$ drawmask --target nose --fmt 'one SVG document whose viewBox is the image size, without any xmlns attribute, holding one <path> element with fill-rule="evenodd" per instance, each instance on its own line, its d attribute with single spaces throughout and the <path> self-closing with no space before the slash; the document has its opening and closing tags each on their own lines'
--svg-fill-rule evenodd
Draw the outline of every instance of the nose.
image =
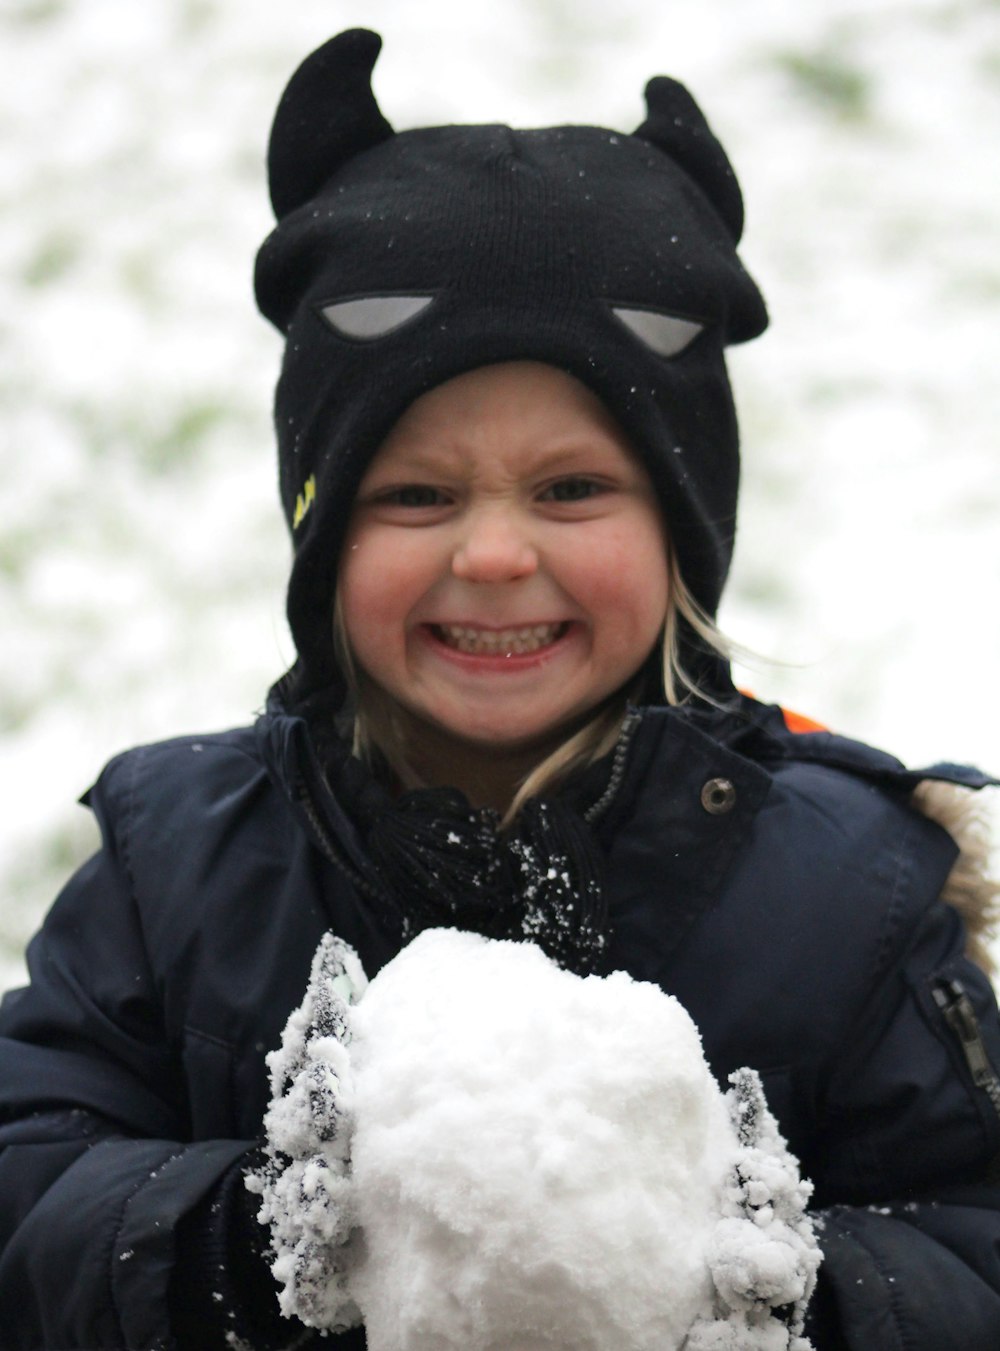
<svg viewBox="0 0 1000 1351">
<path fill-rule="evenodd" d="M 510 512 L 501 509 L 472 513 L 467 519 L 463 533 L 453 553 L 452 574 L 460 580 L 482 583 L 497 583 L 515 580 L 532 575 L 538 569 L 538 555 L 525 527 Z"/>
</svg>

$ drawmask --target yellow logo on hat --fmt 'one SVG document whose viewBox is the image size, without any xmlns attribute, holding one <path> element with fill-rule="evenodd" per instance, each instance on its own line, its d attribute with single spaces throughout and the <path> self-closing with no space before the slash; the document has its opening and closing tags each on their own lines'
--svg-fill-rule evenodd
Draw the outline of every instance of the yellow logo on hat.
<svg viewBox="0 0 1000 1351">
<path fill-rule="evenodd" d="M 316 484 L 315 475 L 310 475 L 306 481 L 303 490 L 297 496 L 292 525 L 293 529 L 297 529 L 315 501 L 316 491 Z"/>
</svg>

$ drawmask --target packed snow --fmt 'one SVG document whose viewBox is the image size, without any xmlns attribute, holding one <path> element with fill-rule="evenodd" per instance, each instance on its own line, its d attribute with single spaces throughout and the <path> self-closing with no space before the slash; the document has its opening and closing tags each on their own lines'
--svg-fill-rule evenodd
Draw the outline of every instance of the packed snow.
<svg viewBox="0 0 1000 1351">
<path fill-rule="evenodd" d="M 270 1056 L 274 1098 L 266 1119 L 271 1163 L 250 1185 L 262 1195 L 261 1219 L 270 1224 L 283 1311 L 315 1327 L 339 1330 L 363 1320 L 371 1351 L 599 1351 L 626 1346 L 635 1351 L 805 1351 L 800 1322 L 820 1258 L 805 1207 L 809 1193 L 766 1108 L 757 1075 L 741 1070 L 724 1097 L 704 1060 L 697 1028 L 677 1000 L 622 973 L 582 978 L 560 969 L 530 943 L 499 942 L 450 929 L 421 934 L 367 985 L 353 950 L 328 935 L 317 953 L 306 999 L 288 1022 L 281 1049 Z M 793 1309 L 787 1323 L 773 1311 Z"/>
</svg>

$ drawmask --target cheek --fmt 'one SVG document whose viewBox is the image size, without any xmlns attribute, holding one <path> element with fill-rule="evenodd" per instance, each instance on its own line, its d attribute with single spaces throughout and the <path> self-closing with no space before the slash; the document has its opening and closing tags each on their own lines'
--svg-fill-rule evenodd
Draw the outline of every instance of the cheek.
<svg viewBox="0 0 1000 1351">
<path fill-rule="evenodd" d="M 658 527 L 639 522 L 610 531 L 599 547 L 587 550 L 580 560 L 581 576 L 585 576 L 588 596 L 595 612 L 600 611 L 606 623 L 624 638 L 653 643 L 665 619 L 668 597 L 668 565 L 665 545 Z"/>
<path fill-rule="evenodd" d="M 391 571 L 385 564 L 386 552 L 370 534 L 362 533 L 349 537 L 340 561 L 338 584 L 342 622 L 350 651 L 363 666 L 370 667 L 372 658 L 391 636 L 400 588 L 391 586 Z"/>
<path fill-rule="evenodd" d="M 433 583 L 435 572 L 434 560 L 419 532 L 409 533 L 372 528 L 359 531 L 349 536 L 339 565 L 339 591 L 343 624 L 350 649 L 370 674 L 381 657 L 398 652 L 405 639 L 407 619 Z"/>
</svg>

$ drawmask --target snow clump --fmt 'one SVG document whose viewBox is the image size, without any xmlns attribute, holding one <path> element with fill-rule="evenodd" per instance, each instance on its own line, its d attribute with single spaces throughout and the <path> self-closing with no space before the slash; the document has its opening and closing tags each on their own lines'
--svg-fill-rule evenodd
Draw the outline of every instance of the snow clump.
<svg viewBox="0 0 1000 1351">
<path fill-rule="evenodd" d="M 360 1317 L 351 1297 L 345 1271 L 347 1244 L 354 1226 L 350 1169 L 351 1136 L 354 1119 L 348 1010 L 366 989 L 367 979 L 356 953 L 348 944 L 328 933 L 323 937 L 314 957 L 304 1003 L 288 1017 L 280 1049 L 268 1055 L 272 1098 L 264 1119 L 266 1163 L 246 1177 L 247 1188 L 263 1197 L 257 1219 L 270 1226 L 274 1276 L 281 1286 L 280 1308 L 287 1317 L 296 1316 L 311 1326 L 339 1332 L 357 1324 Z"/>
<path fill-rule="evenodd" d="M 269 1165 L 247 1184 L 262 1194 L 261 1220 L 270 1224 L 283 1312 L 314 1327 L 339 1330 L 363 1320 L 370 1351 L 716 1351 L 806 1351 L 801 1322 L 820 1258 L 805 1207 L 809 1192 L 776 1129 L 753 1071 L 739 1071 L 724 1096 L 706 1066 L 696 1026 L 676 999 L 621 972 L 583 978 L 560 969 L 532 944 L 490 940 L 454 930 L 433 930 L 416 938 L 367 987 L 354 952 L 328 935 L 317 956 L 305 1002 L 289 1021 L 281 1049 L 270 1057 L 275 1098 L 267 1117 Z"/>
</svg>

